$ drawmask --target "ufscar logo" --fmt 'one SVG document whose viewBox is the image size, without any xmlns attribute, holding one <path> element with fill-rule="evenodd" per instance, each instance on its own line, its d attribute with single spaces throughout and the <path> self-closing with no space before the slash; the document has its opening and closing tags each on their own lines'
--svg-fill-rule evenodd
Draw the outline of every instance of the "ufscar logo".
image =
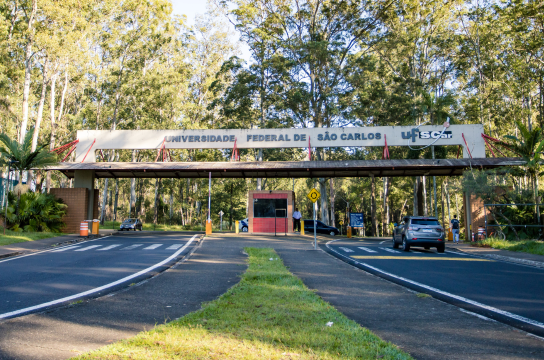
<svg viewBox="0 0 544 360">
<path fill-rule="evenodd" d="M 436 139 L 440 138 L 445 139 L 451 139 L 452 137 L 452 131 L 444 131 L 443 133 L 440 131 L 420 131 L 419 134 L 419 138 L 422 139 Z"/>
</svg>

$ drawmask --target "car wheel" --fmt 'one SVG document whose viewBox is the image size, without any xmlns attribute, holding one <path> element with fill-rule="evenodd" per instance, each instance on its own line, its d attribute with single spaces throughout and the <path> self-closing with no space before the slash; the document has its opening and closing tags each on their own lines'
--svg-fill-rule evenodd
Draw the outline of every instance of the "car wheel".
<svg viewBox="0 0 544 360">
<path fill-rule="evenodd" d="M 395 249 L 399 248 L 399 244 L 397 243 L 396 242 L 393 236 L 393 245 L 392 245 L 394 249 L 395 247 Z"/>
<path fill-rule="evenodd" d="M 337 235 L 336 234 L 335 231 L 330 231 L 330 235 L 333 236 Z"/>
<path fill-rule="evenodd" d="M 242 229 L 242 232 L 248 232 L 248 227 L 244 226 Z"/>
<path fill-rule="evenodd" d="M 402 240 L 403 250 L 407 252 L 410 250 L 410 245 L 407 243 L 405 238 L 403 236 Z"/>
<path fill-rule="evenodd" d="M 445 245 L 442 245 L 437 247 L 437 252 L 440 253 L 444 253 L 445 251 Z"/>
</svg>

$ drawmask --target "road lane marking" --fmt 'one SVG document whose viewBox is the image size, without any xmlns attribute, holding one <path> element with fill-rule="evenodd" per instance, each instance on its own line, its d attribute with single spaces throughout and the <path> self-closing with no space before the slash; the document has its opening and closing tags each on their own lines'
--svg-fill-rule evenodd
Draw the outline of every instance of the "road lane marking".
<svg viewBox="0 0 544 360">
<path fill-rule="evenodd" d="M 157 248 L 163 245 L 164 244 L 154 244 L 152 245 L 147 247 L 142 250 L 152 250 Z"/>
<path fill-rule="evenodd" d="M 0 319 L 9 317 L 44 308 L 69 301 L 101 291 L 117 285 L 130 280 L 146 273 L 165 264 L 174 259 L 186 249 L 194 240 L 199 234 L 195 234 L 184 246 L 169 257 L 162 261 L 152 266 L 142 270 L 137 273 L 128 276 L 121 279 L 97 288 L 59 299 L 22 309 L 2 314 L 0 314 Z"/>
<path fill-rule="evenodd" d="M 378 248 L 388 252 L 393 253 L 402 253 L 399 251 L 387 248 L 380 247 Z"/>
<path fill-rule="evenodd" d="M 70 246 L 60 249 L 51 251 L 54 252 L 61 252 L 65 251 L 70 250 L 81 247 L 81 245 L 78 245 L 74 246 Z"/>
<path fill-rule="evenodd" d="M 349 253 L 354 252 L 354 251 L 348 248 L 342 247 L 339 248 L 341 249 L 345 252 Z"/>
<path fill-rule="evenodd" d="M 115 245 L 111 245 L 100 249 L 97 249 L 97 251 L 104 251 L 113 249 L 113 248 L 121 246 L 123 244 L 113 244 Z"/>
<path fill-rule="evenodd" d="M 83 248 L 75 250 L 73 251 L 85 251 L 95 248 L 103 246 L 101 245 L 93 245 Z"/>
<path fill-rule="evenodd" d="M 426 289 L 463 302 L 479 307 L 486 310 L 491 311 L 510 318 L 533 325 L 534 326 L 544 329 L 544 323 L 534 320 L 503 310 L 463 297 L 417 282 L 385 271 L 376 267 L 363 262 L 355 261 L 356 263 L 380 273 L 391 277 Z M 327 248 L 342 257 L 350 259 L 351 258 L 338 252 L 328 245 L 338 240 L 333 240 L 326 243 Z"/>
<path fill-rule="evenodd" d="M 370 248 L 362 247 L 357 247 L 360 249 L 370 253 L 377 253 L 377 251 L 369 249 Z"/>
<path fill-rule="evenodd" d="M 458 255 L 467 256 L 468 256 L 468 254 L 460 253 L 462 252 L 457 252 L 453 251 L 445 250 L 445 252 Z"/>
<path fill-rule="evenodd" d="M 171 245 L 171 246 L 166 248 L 166 250 L 175 250 L 184 245 L 182 244 L 174 244 L 176 245 Z"/>
<path fill-rule="evenodd" d="M 385 240 L 383 241 L 382 241 L 378 244 L 381 244 L 392 241 L 393 240 Z"/>
<path fill-rule="evenodd" d="M 66 245 L 57 247 L 51 249 L 43 250 L 28 254 L 17 256 L 9 257 L 8 259 L 2 260 L 0 262 L 1 263 L 15 260 L 47 252 L 56 252 L 67 247 L 71 247 L 75 245 L 68 244 L 70 245 Z M 91 242 L 104 239 L 112 236 L 113 235 L 108 235 L 103 237 L 91 240 L 84 241 L 87 242 Z"/>
<path fill-rule="evenodd" d="M 483 259 L 475 258 L 465 258 L 443 257 L 434 257 L 412 256 L 405 256 L 407 257 L 401 256 L 360 256 L 354 255 L 350 258 L 361 259 L 384 259 L 407 260 L 438 260 L 461 261 L 474 261 L 495 262 L 492 260 Z"/>
<path fill-rule="evenodd" d="M 145 244 L 135 244 L 131 245 L 127 247 L 120 249 L 123 250 L 131 250 L 144 245 Z"/>
</svg>

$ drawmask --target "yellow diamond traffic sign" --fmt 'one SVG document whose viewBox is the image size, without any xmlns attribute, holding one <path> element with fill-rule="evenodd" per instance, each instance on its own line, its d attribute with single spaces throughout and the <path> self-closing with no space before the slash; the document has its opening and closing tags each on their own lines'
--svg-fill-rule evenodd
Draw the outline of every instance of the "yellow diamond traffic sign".
<svg viewBox="0 0 544 360">
<path fill-rule="evenodd" d="M 314 187 L 307 195 L 308 198 L 314 203 L 320 198 L 320 194 Z"/>
<path fill-rule="evenodd" d="M 339 223 L 341 225 L 343 225 L 344 221 L 343 223 L 343 220 L 340 220 Z"/>
</svg>

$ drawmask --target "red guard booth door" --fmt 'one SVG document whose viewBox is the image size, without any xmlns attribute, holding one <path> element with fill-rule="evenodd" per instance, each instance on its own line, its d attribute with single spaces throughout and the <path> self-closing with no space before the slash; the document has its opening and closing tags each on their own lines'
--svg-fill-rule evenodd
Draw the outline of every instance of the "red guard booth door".
<svg viewBox="0 0 544 360">
<path fill-rule="evenodd" d="M 266 191 L 250 190 L 248 196 L 248 233 L 276 233 L 281 234 L 293 232 L 293 225 L 292 216 L 294 209 L 294 202 L 295 196 L 293 191 Z"/>
</svg>

